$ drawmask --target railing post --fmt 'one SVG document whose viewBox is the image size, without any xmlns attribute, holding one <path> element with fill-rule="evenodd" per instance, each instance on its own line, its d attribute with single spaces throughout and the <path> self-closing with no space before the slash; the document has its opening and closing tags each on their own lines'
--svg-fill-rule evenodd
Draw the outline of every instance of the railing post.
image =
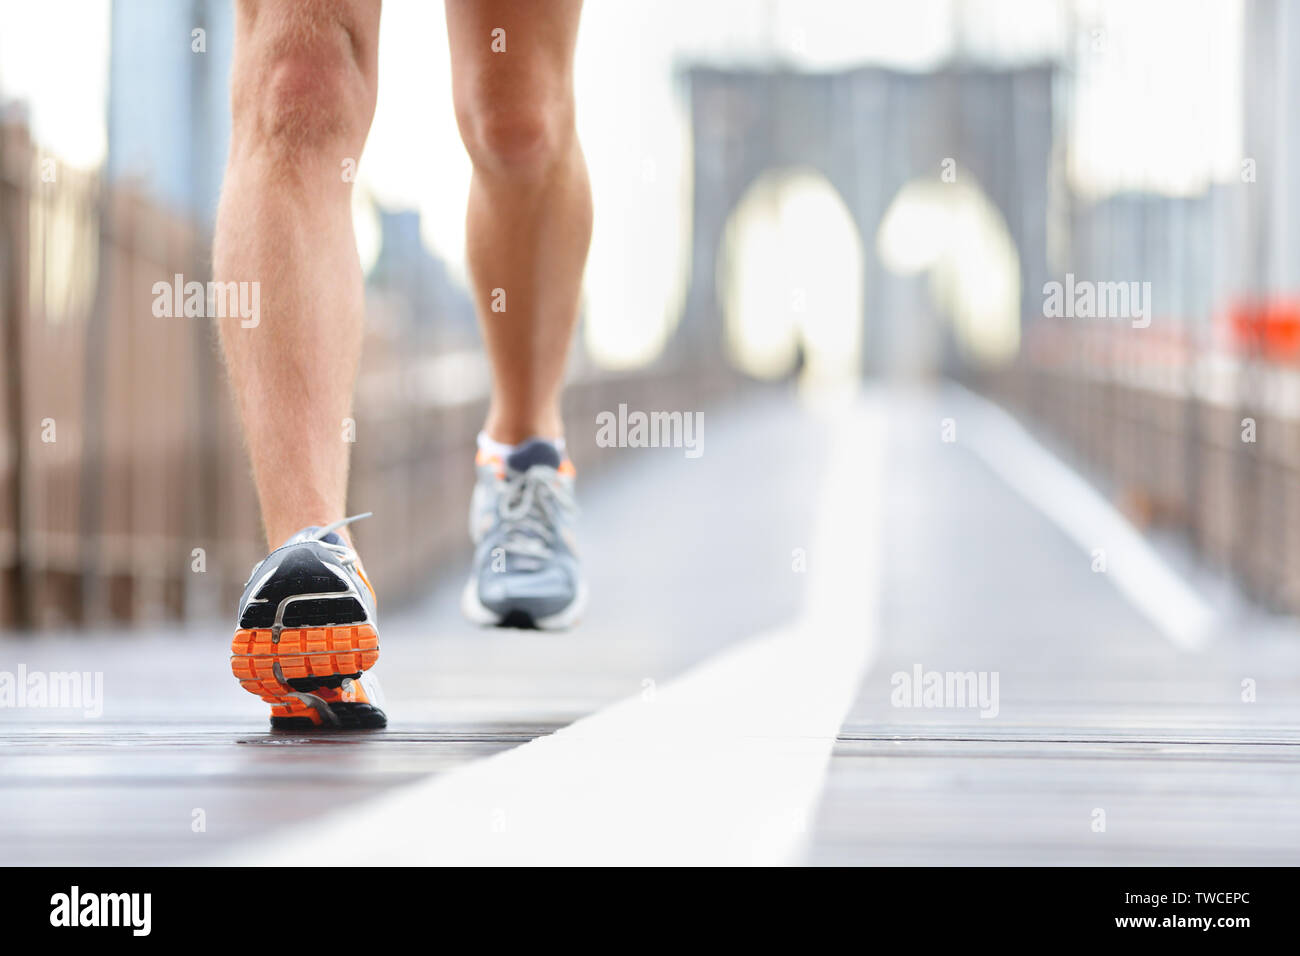
<svg viewBox="0 0 1300 956">
<path fill-rule="evenodd" d="M 30 575 L 27 559 L 30 531 L 27 510 L 27 443 L 24 368 L 27 285 L 26 253 L 28 246 L 25 188 L 28 184 L 31 159 L 30 141 L 24 125 L 5 123 L 0 117 L 0 273 L 3 277 L 4 348 L 3 359 L 7 416 L 6 431 L 11 447 L 10 509 L 13 517 L 13 570 L 9 603 L 13 627 L 26 628 L 32 625 Z"/>
</svg>

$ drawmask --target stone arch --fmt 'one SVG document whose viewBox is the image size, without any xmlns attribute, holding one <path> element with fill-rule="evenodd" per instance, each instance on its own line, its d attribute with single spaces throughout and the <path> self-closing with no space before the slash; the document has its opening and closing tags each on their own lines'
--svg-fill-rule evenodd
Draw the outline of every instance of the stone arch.
<svg viewBox="0 0 1300 956">
<path fill-rule="evenodd" d="M 1005 219 L 973 176 L 947 184 L 927 177 L 907 183 L 890 202 L 875 239 L 877 253 L 887 272 L 905 283 L 923 283 L 925 301 L 898 330 L 909 338 L 910 348 L 892 357 L 897 365 L 925 371 L 962 364 L 991 365 L 1011 360 L 1019 350 L 1022 308 L 1021 265 Z"/>
<path fill-rule="evenodd" d="M 772 168 L 755 179 L 734 206 L 724 231 L 715 284 L 721 321 L 729 357 L 746 372 L 764 377 L 787 375 L 800 357 L 805 371 L 822 382 L 841 381 L 856 375 L 860 341 L 863 246 L 871 239 L 862 235 L 843 198 L 824 174 L 811 168 Z"/>
</svg>

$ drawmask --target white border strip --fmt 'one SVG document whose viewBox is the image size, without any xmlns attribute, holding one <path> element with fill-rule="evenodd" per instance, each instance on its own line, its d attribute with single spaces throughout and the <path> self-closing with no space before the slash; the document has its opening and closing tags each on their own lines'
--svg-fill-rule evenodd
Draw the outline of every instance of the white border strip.
<svg viewBox="0 0 1300 956">
<path fill-rule="evenodd" d="M 1185 650 L 1198 650 L 1207 645 L 1214 620 L 1213 608 L 1180 576 L 1176 573 L 1133 525 L 1086 481 L 1039 444 L 1017 420 L 997 405 L 955 384 L 950 389 L 965 410 L 957 416 L 959 430 L 964 421 L 974 426 L 963 429 L 971 440 L 960 442 L 1090 555 L 1094 549 L 1105 549 L 1107 565 L 1105 578 L 1172 643 Z M 1080 573 L 1089 573 L 1090 563 L 1081 559 Z"/>
</svg>

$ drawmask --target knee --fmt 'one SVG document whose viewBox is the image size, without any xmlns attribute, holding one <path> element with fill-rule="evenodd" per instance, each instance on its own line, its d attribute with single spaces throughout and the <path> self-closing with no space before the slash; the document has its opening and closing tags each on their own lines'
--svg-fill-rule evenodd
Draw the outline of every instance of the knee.
<svg viewBox="0 0 1300 956">
<path fill-rule="evenodd" d="M 252 48 L 236 59 L 232 90 L 232 151 L 276 161 L 299 161 L 321 156 L 335 162 L 359 155 L 373 116 L 376 90 L 375 66 L 357 48 L 356 36 L 343 23 L 314 21 L 309 24 L 290 20 L 269 26 L 264 35 L 253 37 Z"/>
<path fill-rule="evenodd" d="M 525 181 L 544 177 L 563 156 L 575 139 L 572 94 L 547 95 L 534 93 L 515 98 L 477 94 L 457 98 L 456 111 L 458 125 L 468 153 L 477 171 L 493 176 Z"/>
</svg>

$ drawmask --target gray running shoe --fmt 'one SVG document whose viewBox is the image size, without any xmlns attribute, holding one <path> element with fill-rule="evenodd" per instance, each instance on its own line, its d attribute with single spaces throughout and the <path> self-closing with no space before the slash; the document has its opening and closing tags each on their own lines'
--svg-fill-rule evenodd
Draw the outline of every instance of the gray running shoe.
<svg viewBox="0 0 1300 956">
<path fill-rule="evenodd" d="M 576 515 L 573 466 L 549 440 L 532 439 L 520 445 L 504 461 L 480 451 L 476 463 L 478 477 L 471 504 L 469 526 L 475 549 L 473 569 L 462 595 L 462 611 L 470 622 L 484 625 L 559 630 L 576 624 L 585 610 L 587 591 L 576 553 L 571 523 Z"/>
</svg>

